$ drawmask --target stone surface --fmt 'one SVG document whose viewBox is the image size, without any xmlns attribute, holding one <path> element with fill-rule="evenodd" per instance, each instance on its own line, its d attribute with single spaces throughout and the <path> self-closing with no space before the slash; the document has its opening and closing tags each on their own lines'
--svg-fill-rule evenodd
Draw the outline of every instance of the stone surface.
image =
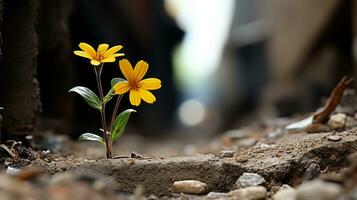
<svg viewBox="0 0 357 200">
<path fill-rule="evenodd" d="M 249 187 L 231 191 L 232 192 L 229 192 L 231 198 L 229 199 L 234 200 L 260 200 L 265 199 L 265 198 L 267 195 L 267 191 L 265 187 L 261 186 L 251 186 L 253 187 Z"/>
<path fill-rule="evenodd" d="M 202 194 L 207 192 L 207 184 L 196 180 L 183 180 L 181 181 L 176 181 L 174 182 L 172 187 L 172 191 L 178 193 L 197 194 Z"/>
<path fill-rule="evenodd" d="M 15 1 L 7 0 L 4 3 L 4 12 L 2 26 L 2 37 L 3 43 L 1 47 L 3 56 L 0 62 L 0 94 L 0 104 L 4 109 L 3 115 L 4 119 L 2 125 L 3 133 L 13 137 L 19 136 L 20 137 L 33 132 L 38 113 L 40 112 L 40 100 L 38 82 L 36 78 L 37 68 L 37 56 L 38 46 L 36 28 L 39 0 L 25 0 L 20 3 Z"/>
<path fill-rule="evenodd" d="M 239 178 L 236 183 L 236 187 L 238 188 L 242 188 L 252 186 L 258 186 L 264 184 L 266 181 L 263 177 L 258 174 L 254 173 L 243 173 L 243 175 L 239 177 Z"/>
<path fill-rule="evenodd" d="M 338 114 L 332 115 L 329 120 L 328 122 L 328 126 L 332 129 L 334 130 L 339 129 L 343 129 L 345 127 L 347 118 L 346 114 L 340 113 Z"/>
<path fill-rule="evenodd" d="M 337 198 L 338 196 L 342 191 L 342 187 L 336 184 L 327 182 L 324 182 L 320 180 L 315 180 L 313 181 L 305 182 L 297 188 L 297 200 L 333 200 Z"/>
</svg>

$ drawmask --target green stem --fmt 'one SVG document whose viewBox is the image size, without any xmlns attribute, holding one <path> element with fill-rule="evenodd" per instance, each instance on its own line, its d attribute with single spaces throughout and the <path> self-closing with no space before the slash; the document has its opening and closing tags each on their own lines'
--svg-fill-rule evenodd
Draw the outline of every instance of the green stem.
<svg viewBox="0 0 357 200">
<path fill-rule="evenodd" d="M 119 95 L 116 102 L 113 112 L 111 122 L 110 129 L 112 129 L 114 123 L 117 116 L 118 109 L 123 95 Z"/>
<path fill-rule="evenodd" d="M 100 112 L 101 114 L 101 119 L 104 132 L 104 136 L 106 149 L 106 157 L 108 158 L 112 158 L 112 142 L 110 136 L 107 131 L 106 119 L 105 112 L 105 107 L 104 100 L 103 102 L 104 96 L 103 89 L 101 81 L 101 76 L 103 67 L 103 63 L 100 67 L 99 72 L 97 67 L 95 67 L 95 71 L 98 88 L 100 97 L 101 103 L 102 108 Z"/>
</svg>

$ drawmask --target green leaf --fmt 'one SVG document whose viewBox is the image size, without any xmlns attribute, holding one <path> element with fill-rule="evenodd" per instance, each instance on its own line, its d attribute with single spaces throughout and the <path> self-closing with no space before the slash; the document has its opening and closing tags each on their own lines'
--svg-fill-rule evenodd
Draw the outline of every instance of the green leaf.
<svg viewBox="0 0 357 200">
<path fill-rule="evenodd" d="M 116 141 L 123 133 L 125 129 L 127 123 L 129 119 L 131 113 L 136 111 L 132 109 L 128 109 L 119 114 L 115 121 L 113 126 L 110 132 L 111 132 L 111 135 L 112 141 Z"/>
<path fill-rule="evenodd" d="M 106 95 L 103 100 L 104 104 L 105 104 L 111 100 L 114 95 L 115 97 L 114 85 L 120 82 L 126 81 L 125 79 L 119 78 L 113 78 L 111 81 L 111 88 L 110 90 Z"/>
<path fill-rule="evenodd" d="M 95 134 L 91 133 L 85 133 L 83 134 L 79 137 L 80 142 L 81 141 L 96 141 L 101 143 L 104 144 L 104 139 L 101 137 Z"/>
<path fill-rule="evenodd" d="M 114 90 L 112 87 L 110 90 L 103 99 L 103 103 L 105 104 L 109 102 L 112 98 L 114 96 L 115 96 Z"/>
<path fill-rule="evenodd" d="M 111 81 L 111 86 L 113 89 L 114 85 L 115 85 L 120 82 L 122 82 L 127 81 L 125 79 L 121 78 L 113 78 Z"/>
<path fill-rule="evenodd" d="M 92 107 L 96 109 L 101 110 L 101 103 L 99 98 L 94 92 L 89 89 L 85 87 L 79 86 L 73 88 L 68 92 L 74 92 L 78 94 L 83 97 L 86 102 Z"/>
</svg>

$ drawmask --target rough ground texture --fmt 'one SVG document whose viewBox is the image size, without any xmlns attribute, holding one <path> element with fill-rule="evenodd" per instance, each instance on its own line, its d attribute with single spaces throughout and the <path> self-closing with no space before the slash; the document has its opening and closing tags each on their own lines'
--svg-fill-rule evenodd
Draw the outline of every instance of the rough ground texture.
<svg viewBox="0 0 357 200">
<path fill-rule="evenodd" d="M 38 160 L 32 165 L 44 167 L 50 174 L 81 169 L 89 169 L 93 170 L 97 173 L 107 175 L 113 178 L 119 184 L 115 187 L 119 191 L 132 193 L 137 185 L 142 185 L 146 194 L 166 194 L 170 193 L 170 187 L 174 181 L 192 179 L 201 181 L 208 184 L 209 191 L 222 192 L 226 192 L 232 190 L 237 179 L 244 172 L 254 172 L 263 176 L 267 181 L 269 186 L 281 183 L 288 183 L 294 185 L 301 183 L 302 179 L 307 176 L 314 176 L 309 174 L 311 170 L 310 164 L 315 163 L 323 172 L 337 171 L 345 165 L 346 157 L 352 153 L 357 151 L 357 134 L 355 130 L 350 131 L 309 134 L 304 133 L 287 135 L 270 144 L 260 143 L 241 152 L 237 152 L 235 156 L 231 158 L 221 158 L 213 154 L 192 156 L 188 157 L 178 157 L 162 159 L 155 159 L 151 158 L 143 159 L 126 158 L 109 160 L 97 160 L 75 159 L 71 160 L 65 159 L 52 162 L 45 162 L 42 160 Z M 337 141 L 330 141 L 328 138 L 333 135 L 341 136 L 341 140 Z"/>
<path fill-rule="evenodd" d="M 10 133 L 13 135 L 24 135 L 33 131 L 36 118 L 40 108 L 39 89 L 36 77 L 37 63 L 36 65 L 37 49 L 37 36 L 35 28 L 37 21 L 37 12 L 38 0 L 24 0 L 20 2 L 9 0 L 3 0 L 3 18 L 1 30 L 2 40 L 1 50 L 2 54 L 2 60 L 0 60 L 0 105 L 5 109 L 3 113 L 4 119 L 2 125 L 3 133 Z"/>
</svg>

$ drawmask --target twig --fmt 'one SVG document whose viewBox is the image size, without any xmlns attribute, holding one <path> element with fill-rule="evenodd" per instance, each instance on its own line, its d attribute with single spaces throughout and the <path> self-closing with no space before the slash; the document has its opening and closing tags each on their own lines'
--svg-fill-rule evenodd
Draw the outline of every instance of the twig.
<svg viewBox="0 0 357 200">
<path fill-rule="evenodd" d="M 16 154 L 12 151 L 5 145 L 4 144 L 0 144 L 0 147 L 4 149 L 9 155 L 15 159 L 17 158 Z"/>
<path fill-rule="evenodd" d="M 313 124 L 321 124 L 325 123 L 328 119 L 330 115 L 334 110 L 341 100 L 343 93 L 348 86 L 353 80 L 353 78 L 345 76 L 341 80 L 336 86 L 332 92 L 329 98 L 324 107 L 321 111 L 316 112 L 313 116 Z"/>
</svg>

